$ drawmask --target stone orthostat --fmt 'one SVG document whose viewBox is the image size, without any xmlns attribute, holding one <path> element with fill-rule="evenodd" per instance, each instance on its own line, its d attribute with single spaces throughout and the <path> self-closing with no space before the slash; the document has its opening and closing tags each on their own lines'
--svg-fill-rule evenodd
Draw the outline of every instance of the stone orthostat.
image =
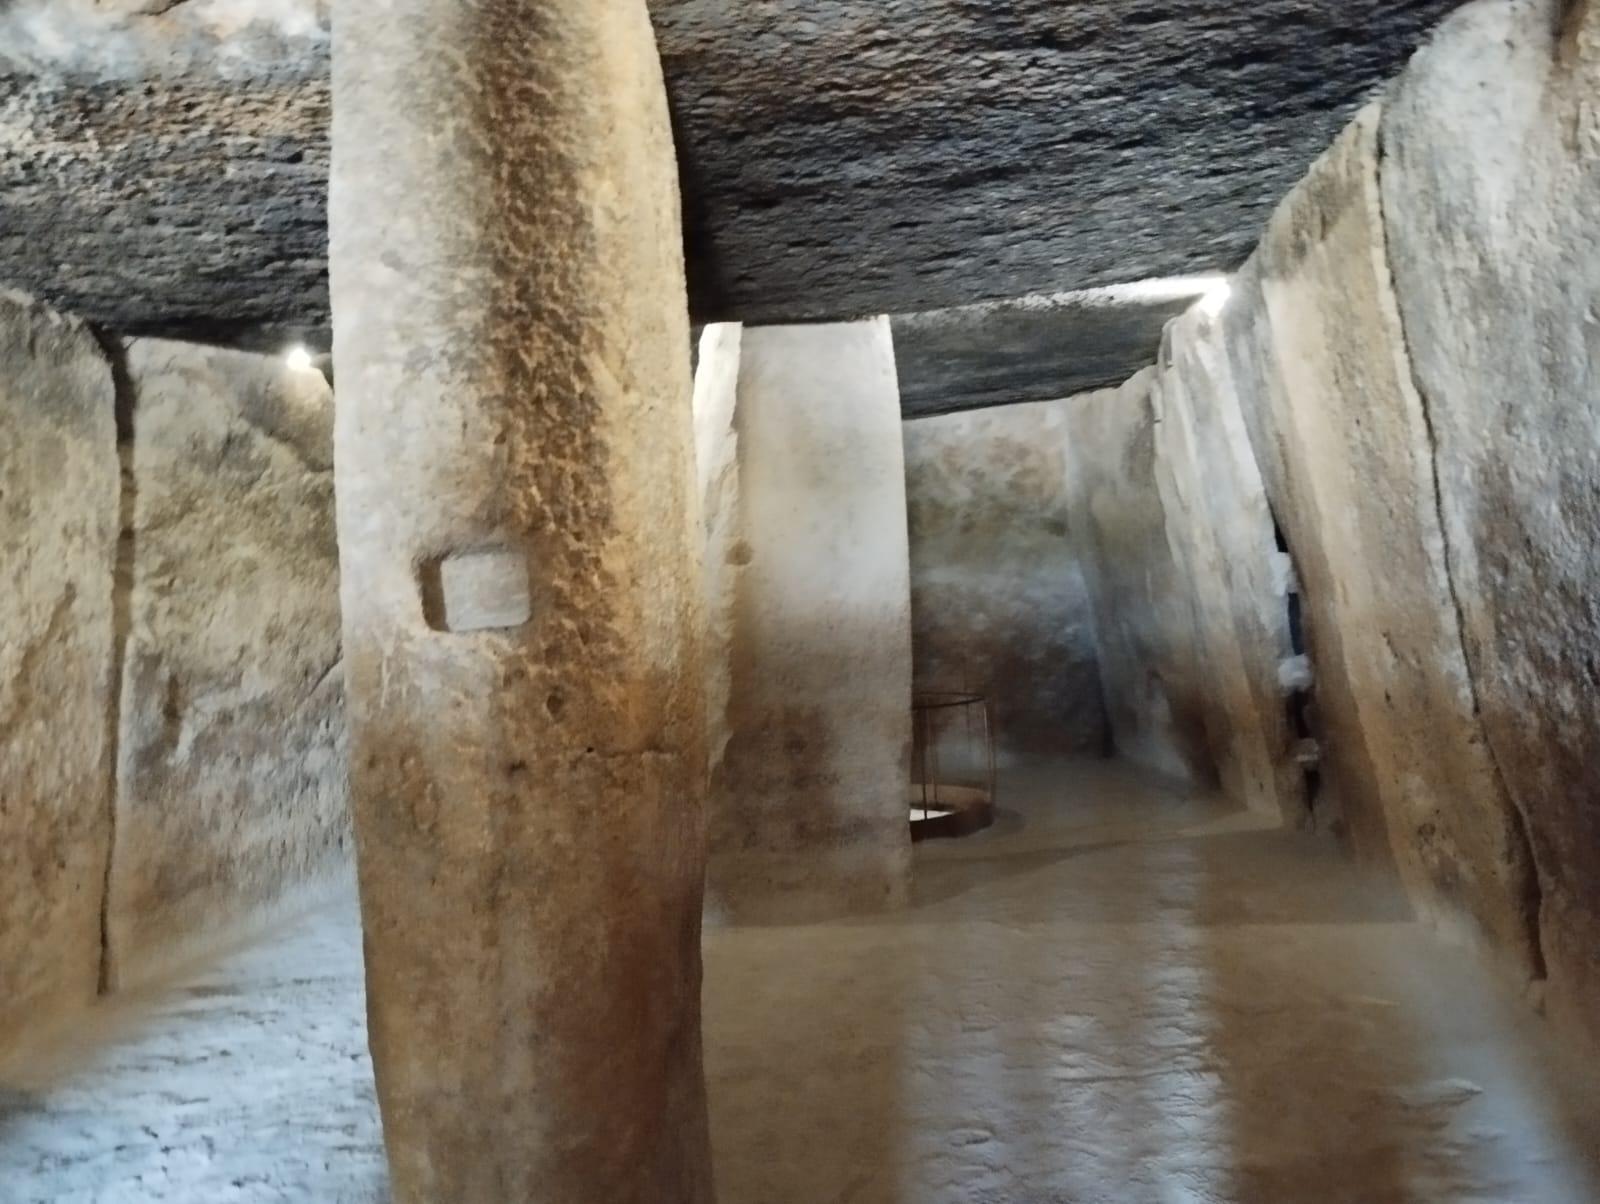
<svg viewBox="0 0 1600 1204">
<path fill-rule="evenodd" d="M 672 144 L 659 62 L 643 0 L 344 0 L 337 8 L 331 243 L 338 386 L 335 463 L 352 759 L 372 1046 L 396 1202 L 494 1204 L 514 1199 L 699 1204 L 712 1198 L 699 1023 L 704 708 L 686 300 Z"/>
<path fill-rule="evenodd" d="M 706 493 L 707 583 L 716 645 L 712 662 L 711 861 L 707 892 L 714 914 L 748 921 L 791 921 L 902 903 L 909 883 L 908 790 L 911 686 L 910 580 L 901 425 L 889 322 L 882 318 L 858 323 L 744 329 L 740 340 L 713 326 L 702 344 L 696 417 Z"/>
</svg>

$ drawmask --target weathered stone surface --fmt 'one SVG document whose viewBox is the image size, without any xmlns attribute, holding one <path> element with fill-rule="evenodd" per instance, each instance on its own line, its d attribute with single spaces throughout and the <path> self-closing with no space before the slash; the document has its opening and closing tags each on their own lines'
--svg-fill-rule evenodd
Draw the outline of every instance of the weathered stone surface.
<svg viewBox="0 0 1600 1204">
<path fill-rule="evenodd" d="M 1054 400 L 1121 383 L 1156 360 L 1165 324 L 1188 308 L 1205 286 L 1195 281 L 1156 282 L 1146 287 L 1095 290 L 895 316 L 893 329 L 903 414 L 910 418 L 992 406 Z"/>
<path fill-rule="evenodd" d="M 881 319 L 846 324 L 744 329 L 741 340 L 701 346 L 701 441 L 713 645 L 728 667 L 713 666 L 713 692 L 726 706 L 712 721 L 711 855 L 707 905 L 714 914 L 738 921 L 794 920 L 892 905 L 904 899 L 909 875 L 907 800 L 911 722 L 910 587 L 901 424 L 889 322 Z M 728 356 L 740 357 L 730 414 Z"/>
<path fill-rule="evenodd" d="M 1273 519 L 1249 440 L 1217 319 L 1203 303 L 1169 325 L 1161 353 L 1155 430 L 1157 475 L 1170 547 L 1190 587 L 1196 649 L 1208 699 L 1207 726 L 1220 777 L 1228 793 L 1253 809 L 1276 814 L 1295 825 L 1307 820 L 1305 773 L 1293 755 L 1297 734 L 1290 724 L 1288 692 L 1280 682 L 1280 666 L 1292 657 L 1288 557 L 1277 549 Z"/>
<path fill-rule="evenodd" d="M 654 0 L 682 160 L 694 311 L 704 320 L 790 321 L 905 312 L 1235 266 L 1248 254 L 1262 219 L 1373 88 L 1400 67 L 1420 37 L 1456 0 L 1259 0 L 1255 3 L 1019 0 L 1003 8 L 938 0 Z M 187 0 L 153 16 L 135 12 L 165 3 L 13 0 L 0 15 L 0 250 L 4 276 L 117 329 L 274 340 L 304 325 L 326 331 L 327 0 Z"/>
<path fill-rule="evenodd" d="M 1116 752 L 1140 764 L 1173 777 L 1203 783 L 1215 782 L 1216 772 L 1208 743 L 1205 694 L 1194 644 L 1188 584 L 1172 555 L 1156 478 L 1153 394 L 1159 383 L 1153 367 L 1138 374 L 1118 389 L 1097 391 L 1068 400 L 1067 425 L 1070 529 L 1092 606 L 1106 708 Z"/>
<path fill-rule="evenodd" d="M 1600 8 L 1588 2 L 1497 0 L 1465 8 L 1414 63 L 1384 115 L 1383 200 L 1395 280 L 1421 400 L 1430 421 L 1453 602 L 1459 610 L 1477 703 L 1494 760 L 1525 816 L 1541 889 L 1540 935 L 1552 1006 L 1600 1035 L 1600 614 L 1600 411 L 1596 407 L 1600 350 L 1600 160 Z"/>
<path fill-rule="evenodd" d="M 65 308 L 121 331 L 276 345 L 299 333 L 327 340 L 328 0 L 187 0 L 156 16 L 85 0 L 14 0 L 0 15 L 0 279 L 32 283 Z"/>
<path fill-rule="evenodd" d="M 100 976 L 102 899 L 111 832 L 110 743 L 114 645 L 113 578 L 118 528 L 119 478 L 112 367 L 87 329 L 17 294 L 0 292 L 0 579 L 6 583 L 6 602 L 0 618 L 0 1054 L 6 1053 L 22 1022 L 34 1023 L 92 1001 Z"/>
<path fill-rule="evenodd" d="M 1531 975 L 1538 970 L 1528 903 L 1532 871 L 1521 825 L 1477 719 L 1440 527 L 1428 415 L 1413 383 L 1388 268 L 1377 175 L 1378 108 L 1372 105 L 1357 119 L 1276 213 L 1258 253 L 1260 281 L 1282 388 L 1242 396 L 1243 405 L 1261 407 L 1257 428 L 1268 432 L 1263 459 L 1282 461 L 1281 492 L 1274 500 L 1303 583 L 1324 748 L 1356 848 L 1371 858 L 1393 857 L 1418 902 L 1445 921 L 1467 913 Z"/>
<path fill-rule="evenodd" d="M 537 1199 L 649 1204 L 712 1198 L 699 1017 L 705 721 L 686 299 L 668 114 L 658 58 L 643 0 L 342 0 L 338 7 L 331 243 L 339 373 L 335 452 L 351 754 L 374 1063 L 397 1204 L 486 1204 Z M 521 555 L 528 567 L 531 619 L 514 628 L 444 631 L 427 622 L 422 584 L 448 558 L 465 553 Z"/>
<path fill-rule="evenodd" d="M 1000 749 L 1015 755 L 1104 754 L 1111 742 L 1101 691 L 1093 619 L 1076 554 L 1068 535 L 1067 437 L 1066 400 L 1019 405 L 908 422 L 903 427 L 910 540 L 914 678 L 919 689 L 976 689 L 990 695 Z"/>
<path fill-rule="evenodd" d="M 350 859 L 332 466 L 333 397 L 320 372 L 287 368 L 281 359 L 156 340 L 136 340 L 126 349 L 124 366 L 132 407 L 129 476 L 131 523 L 125 536 L 131 567 L 119 723 L 115 840 L 107 913 L 109 981 L 121 988 L 160 975 L 174 960 L 203 949 L 231 930 L 258 923 L 293 899 L 296 889 L 344 870 Z"/>
</svg>

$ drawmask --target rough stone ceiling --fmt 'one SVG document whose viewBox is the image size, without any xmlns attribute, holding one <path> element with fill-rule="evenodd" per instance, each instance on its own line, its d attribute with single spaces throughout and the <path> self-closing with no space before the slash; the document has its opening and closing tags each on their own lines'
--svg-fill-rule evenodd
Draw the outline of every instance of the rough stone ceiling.
<svg viewBox="0 0 1600 1204">
<path fill-rule="evenodd" d="M 969 306 L 894 316 L 892 324 L 903 413 L 906 418 L 926 417 L 960 410 L 1060 398 L 1122 382 L 1157 359 L 1165 324 L 1189 308 L 1216 281 L 1192 278 Z"/>
<path fill-rule="evenodd" d="M 652 0 L 681 144 L 692 302 L 697 319 L 777 322 L 917 311 L 1233 267 L 1247 255 L 1268 212 L 1371 90 L 1396 71 L 1451 0 Z M 327 338 L 325 194 L 328 116 L 328 0 L 0 0 L 0 278 L 113 328 L 253 343 Z"/>
</svg>

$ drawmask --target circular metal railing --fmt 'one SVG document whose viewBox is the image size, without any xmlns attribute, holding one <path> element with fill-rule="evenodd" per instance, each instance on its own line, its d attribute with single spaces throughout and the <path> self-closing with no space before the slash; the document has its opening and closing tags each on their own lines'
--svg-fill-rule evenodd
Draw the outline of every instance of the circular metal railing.
<svg viewBox="0 0 1600 1204">
<path fill-rule="evenodd" d="M 967 836 L 993 823 L 997 775 L 992 707 L 987 695 L 965 691 L 917 691 L 913 696 L 913 727 L 910 814 L 912 840 Z"/>
</svg>

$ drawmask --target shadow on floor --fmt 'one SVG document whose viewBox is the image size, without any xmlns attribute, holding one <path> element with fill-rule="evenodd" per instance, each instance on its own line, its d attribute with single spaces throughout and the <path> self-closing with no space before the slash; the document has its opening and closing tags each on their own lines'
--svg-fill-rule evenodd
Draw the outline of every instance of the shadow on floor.
<svg viewBox="0 0 1600 1204">
<path fill-rule="evenodd" d="M 968 841 L 918 849 L 916 903 L 902 913 L 827 924 L 718 930 L 706 937 L 706 1049 L 721 1204 L 1590 1204 L 1600 1198 L 1600 1103 L 1541 1025 L 1466 953 L 1441 944 L 1384 885 L 1363 877 L 1324 844 L 1104 764 L 1027 767 L 1004 781 L 1010 818 Z M 84 1058 L 48 1077 L 0 1080 L 0 1198 L 8 1204 L 378 1204 L 385 1196 L 382 1150 L 365 1047 L 359 923 L 349 900 L 269 945 L 236 954 L 126 1017 L 115 1046 L 84 1036 Z"/>
<path fill-rule="evenodd" d="M 1113 765 L 1048 767 L 1009 783 L 1008 820 L 966 841 L 918 850 L 915 905 L 899 915 L 824 926 L 717 934 L 708 945 L 708 1045 L 719 1183 L 725 1201 L 860 1201 L 872 1204 L 1235 1201 L 1239 1204 L 1594 1201 L 1600 1115 L 1566 1088 L 1546 1058 L 1549 1033 L 1505 1000 L 1468 954 L 1442 946 L 1387 884 L 1365 877 L 1319 839 L 1273 829 L 1212 799 L 1189 799 Z"/>
</svg>

